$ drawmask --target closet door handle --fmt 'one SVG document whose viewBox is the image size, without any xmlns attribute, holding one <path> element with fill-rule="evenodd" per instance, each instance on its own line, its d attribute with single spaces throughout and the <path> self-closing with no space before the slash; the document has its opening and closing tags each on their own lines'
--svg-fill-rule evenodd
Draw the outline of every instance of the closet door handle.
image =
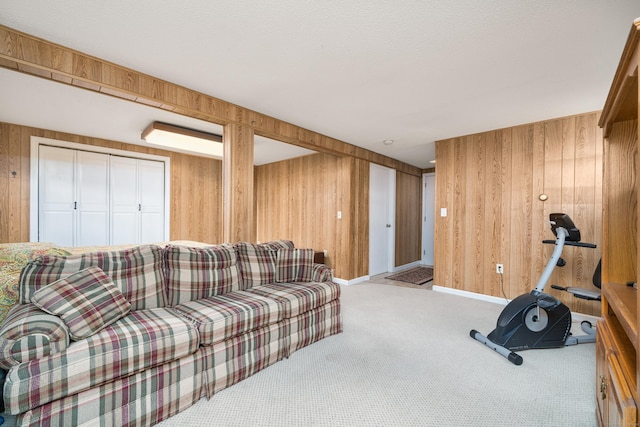
<svg viewBox="0 0 640 427">
<path fill-rule="evenodd" d="M 141 211 L 141 204 L 139 204 L 138 207 L 138 211 Z"/>
<path fill-rule="evenodd" d="M 74 210 L 77 210 L 77 201 L 74 201 Z"/>
</svg>

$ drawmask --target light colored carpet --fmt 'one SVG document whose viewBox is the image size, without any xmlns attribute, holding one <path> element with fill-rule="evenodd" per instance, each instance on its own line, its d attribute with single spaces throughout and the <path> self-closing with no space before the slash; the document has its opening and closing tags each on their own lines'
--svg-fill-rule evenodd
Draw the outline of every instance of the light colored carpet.
<svg viewBox="0 0 640 427">
<path fill-rule="evenodd" d="M 342 287 L 344 333 L 324 339 L 295 353 L 290 357 L 225 390 L 160 424 L 164 427 L 205 426 L 521 426 L 595 426 L 595 345 L 591 344 L 548 350 L 532 350 L 519 353 L 525 358 L 523 365 L 517 367 L 468 336 L 471 328 L 486 334 L 493 329 L 502 306 L 430 290 L 366 283 Z"/>
</svg>

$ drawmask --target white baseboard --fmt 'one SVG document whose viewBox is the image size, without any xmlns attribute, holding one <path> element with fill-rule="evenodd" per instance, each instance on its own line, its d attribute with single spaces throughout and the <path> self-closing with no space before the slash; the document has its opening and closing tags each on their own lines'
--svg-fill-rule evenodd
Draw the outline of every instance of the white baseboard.
<svg viewBox="0 0 640 427">
<path fill-rule="evenodd" d="M 511 301 L 503 298 L 486 295 L 457 289 L 442 287 L 435 284 L 432 288 L 434 291 L 452 294 L 465 297 L 489 302 L 504 305 Z M 581 313 L 572 312 L 571 313 L 573 321 L 577 321 L 581 322 L 586 320 L 595 325 L 600 318 L 595 316 Z"/>
<path fill-rule="evenodd" d="M 333 277 L 333 281 L 336 283 L 342 285 L 352 285 L 366 281 L 370 279 L 370 276 L 364 276 L 360 277 L 348 280 Z"/>
<path fill-rule="evenodd" d="M 510 301 L 503 298 L 496 297 L 488 295 L 476 293 L 468 291 L 438 286 L 439 285 L 433 285 L 432 289 L 435 291 L 440 292 L 452 294 L 465 297 L 494 303 L 502 305 L 505 305 Z"/>
</svg>

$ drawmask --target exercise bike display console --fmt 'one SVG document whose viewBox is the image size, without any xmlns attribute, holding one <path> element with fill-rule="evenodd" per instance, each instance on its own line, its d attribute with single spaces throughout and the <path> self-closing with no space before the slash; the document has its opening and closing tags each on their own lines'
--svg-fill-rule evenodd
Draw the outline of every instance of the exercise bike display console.
<svg viewBox="0 0 640 427">
<path fill-rule="evenodd" d="M 584 321 L 581 326 L 586 335 L 572 336 L 570 332 L 572 322 L 570 309 L 558 299 L 544 292 L 546 285 L 556 266 L 562 261 L 561 255 L 565 245 L 595 248 L 594 244 L 580 242 L 580 232 L 568 215 L 561 213 L 551 213 L 550 218 L 551 228 L 556 238 L 555 240 L 544 240 L 543 243 L 554 243 L 555 248 L 535 288 L 531 293 L 518 296 L 506 305 L 498 318 L 496 328 L 485 337 L 476 330 L 470 330 L 470 336 L 494 350 L 516 365 L 521 365 L 524 359 L 514 351 L 533 349 L 554 348 L 590 342 L 595 342 L 595 331 L 589 322 Z"/>
</svg>

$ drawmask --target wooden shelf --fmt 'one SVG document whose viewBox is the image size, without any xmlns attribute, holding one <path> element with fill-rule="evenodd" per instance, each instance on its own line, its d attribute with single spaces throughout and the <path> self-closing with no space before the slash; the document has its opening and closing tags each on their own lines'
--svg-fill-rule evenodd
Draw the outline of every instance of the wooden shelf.
<svg viewBox="0 0 640 427">
<path fill-rule="evenodd" d="M 638 348 L 637 299 L 637 290 L 625 284 L 609 283 L 603 284 L 603 292 L 605 301 L 607 302 L 609 311 L 614 313 L 617 320 L 624 332 L 628 337 L 635 350 Z"/>
</svg>

